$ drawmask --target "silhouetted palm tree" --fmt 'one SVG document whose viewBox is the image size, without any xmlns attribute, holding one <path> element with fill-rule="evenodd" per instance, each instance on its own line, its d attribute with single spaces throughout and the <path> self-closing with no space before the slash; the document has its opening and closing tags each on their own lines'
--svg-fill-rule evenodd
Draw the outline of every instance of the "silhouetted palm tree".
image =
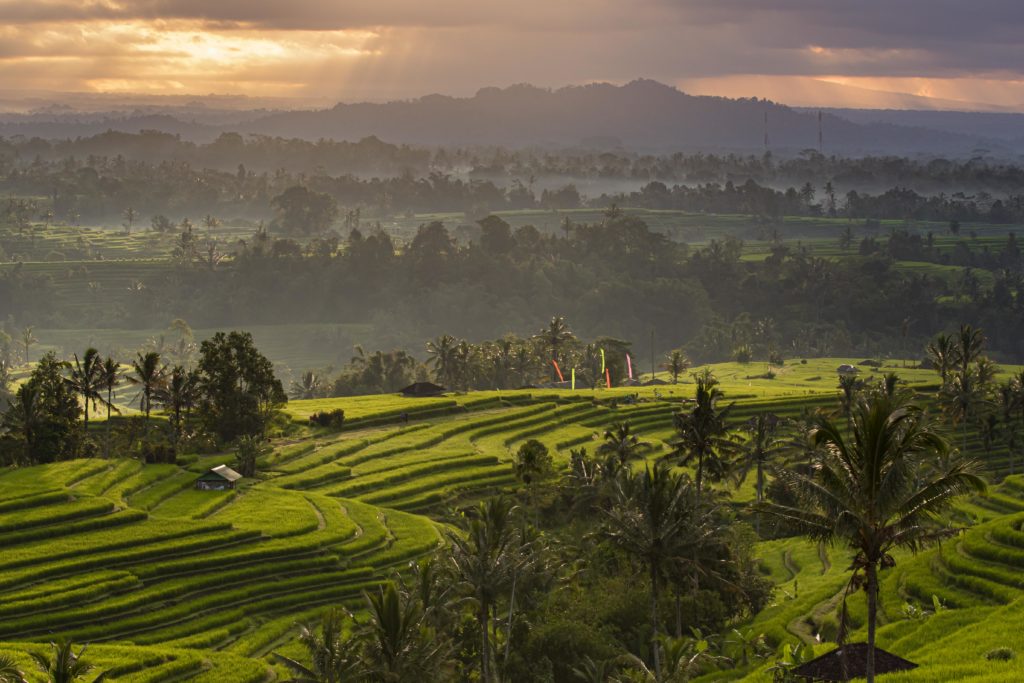
<svg viewBox="0 0 1024 683">
<path fill-rule="evenodd" d="M 90 403 L 95 408 L 97 404 L 105 403 L 101 392 L 104 387 L 103 370 L 103 362 L 96 348 L 88 348 L 80 361 L 76 353 L 70 372 L 70 383 L 75 392 L 82 397 L 84 404 L 84 432 L 88 433 Z"/>
<path fill-rule="evenodd" d="M 719 409 L 718 403 L 723 395 L 712 375 L 698 375 L 694 377 L 696 384 L 695 402 L 692 408 L 675 415 L 674 422 L 678 437 L 674 443 L 675 449 L 674 454 L 683 465 L 696 464 L 695 482 L 698 504 L 701 496 L 705 477 L 718 482 L 729 474 L 736 445 L 735 440 L 729 435 L 728 420 L 732 405 Z"/>
<path fill-rule="evenodd" d="M 662 366 L 669 373 L 672 378 L 672 383 L 676 384 L 680 375 L 686 371 L 690 366 L 690 361 L 686 356 L 681 349 L 677 349 L 670 352 L 666 357 L 666 359 Z"/>
<path fill-rule="evenodd" d="M 748 438 L 741 448 L 740 466 L 738 484 L 744 481 L 752 469 L 756 472 L 755 490 L 757 503 L 762 503 L 765 483 L 765 471 L 778 456 L 785 450 L 786 446 L 775 434 L 779 423 L 779 418 L 771 413 L 762 412 L 750 419 L 745 426 Z M 760 513 L 755 514 L 755 529 L 760 535 Z"/>
<path fill-rule="evenodd" d="M 957 365 L 957 350 L 956 341 L 950 335 L 940 334 L 926 347 L 927 354 L 934 368 L 939 373 L 943 386 L 947 381 L 948 377 L 953 368 Z"/>
<path fill-rule="evenodd" d="M 165 370 L 161 365 L 161 358 L 158 352 L 152 351 L 144 354 L 138 353 L 136 359 L 132 361 L 132 374 L 127 376 L 127 382 L 140 387 L 140 408 L 148 419 L 150 414 L 155 394 L 164 381 Z"/>
<path fill-rule="evenodd" d="M 562 357 L 561 352 L 565 345 L 575 339 L 563 316 L 554 316 L 546 328 L 540 331 L 535 337 L 549 352 L 552 360 L 557 364 Z M 557 373 L 552 366 L 552 376 L 554 380 L 558 379 Z"/>
<path fill-rule="evenodd" d="M 308 626 L 301 626 L 299 633 L 299 641 L 306 650 L 311 662 L 309 666 L 274 652 L 272 657 L 289 669 L 293 673 L 292 683 L 345 683 L 351 680 L 356 680 L 362 673 L 362 665 L 359 653 L 359 644 L 344 628 L 345 614 L 341 609 L 333 608 L 323 614 L 319 629 L 315 630 Z"/>
<path fill-rule="evenodd" d="M 859 398 L 853 412 L 849 431 L 826 416 L 819 416 L 815 432 L 816 460 L 812 475 L 780 470 L 779 476 L 800 503 L 793 507 L 763 502 L 758 508 L 781 518 L 814 541 L 843 544 L 854 552 L 852 588 L 863 584 L 868 596 L 868 682 L 874 681 L 874 648 L 877 617 L 878 571 L 896 564 L 890 552 L 900 547 L 915 550 L 956 533 L 955 529 L 938 526 L 935 516 L 948 507 L 954 496 L 985 489 L 984 481 L 973 473 L 973 464 L 961 461 L 922 480 L 915 477 L 923 462 L 944 460 L 949 446 L 927 414 L 915 406 L 877 396 Z"/>
<path fill-rule="evenodd" d="M 449 532 L 448 536 L 451 544 L 450 558 L 454 575 L 464 586 L 475 602 L 480 641 L 480 670 L 482 683 L 492 683 L 492 664 L 490 636 L 490 615 L 493 606 L 510 585 L 518 559 L 514 542 L 515 532 L 512 521 L 514 508 L 508 500 L 501 496 L 479 503 L 467 518 L 463 533 Z"/>
<path fill-rule="evenodd" d="M 696 501 L 690 494 L 688 483 L 684 478 L 672 472 L 671 466 L 663 461 L 637 475 L 626 474 L 615 481 L 614 502 L 604 521 L 602 534 L 631 558 L 642 562 L 648 573 L 651 585 L 650 619 L 655 645 L 659 636 L 659 605 L 661 590 L 684 551 L 683 543 Z M 654 663 L 657 680 L 661 680 L 661 666 L 657 647 L 653 647 Z"/>
<path fill-rule="evenodd" d="M 112 359 L 108 357 L 103 363 L 100 371 L 101 375 L 102 386 L 106 391 L 106 399 L 105 403 L 107 415 L 107 420 L 105 426 L 105 456 L 109 458 L 110 454 L 111 426 L 111 411 L 114 410 L 120 412 L 113 404 L 113 390 L 120 382 L 119 372 L 120 364 Z"/>
<path fill-rule="evenodd" d="M 633 460 L 639 457 L 639 451 L 651 444 L 640 440 L 636 434 L 632 432 L 631 427 L 628 421 L 623 421 L 614 424 L 603 433 L 604 442 L 597 448 L 597 453 L 613 457 L 617 462 L 617 469 L 625 467 Z"/>
</svg>

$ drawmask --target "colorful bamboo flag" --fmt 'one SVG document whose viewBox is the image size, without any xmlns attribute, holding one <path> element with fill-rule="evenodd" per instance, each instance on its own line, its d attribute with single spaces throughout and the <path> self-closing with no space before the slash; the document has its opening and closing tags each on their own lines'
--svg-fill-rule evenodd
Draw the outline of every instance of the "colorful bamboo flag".
<svg viewBox="0 0 1024 683">
<path fill-rule="evenodd" d="M 564 377 L 556 361 L 553 358 L 552 363 L 557 374 L 560 382 L 564 382 Z"/>
<path fill-rule="evenodd" d="M 576 378 L 575 368 L 572 368 L 571 373 L 571 388 L 573 391 L 575 390 Z"/>
<path fill-rule="evenodd" d="M 605 372 L 606 368 L 605 356 L 605 352 L 603 348 L 601 350 L 601 356 L 602 366 L 601 370 L 602 374 Z"/>
<path fill-rule="evenodd" d="M 610 371 L 611 370 L 606 368 L 605 371 L 606 381 L 606 385 L 609 390 L 611 387 Z"/>
<path fill-rule="evenodd" d="M 628 377 L 631 381 L 633 378 L 633 373 L 630 356 L 627 352 L 626 356 L 628 373 Z"/>
</svg>

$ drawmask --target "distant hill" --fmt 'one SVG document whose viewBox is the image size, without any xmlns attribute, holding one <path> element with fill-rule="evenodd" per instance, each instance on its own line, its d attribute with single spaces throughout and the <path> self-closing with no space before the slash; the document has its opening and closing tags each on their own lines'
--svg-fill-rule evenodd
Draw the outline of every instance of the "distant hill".
<svg viewBox="0 0 1024 683">
<path fill-rule="evenodd" d="M 527 85 L 482 89 L 469 99 L 435 95 L 409 101 L 384 103 L 340 104 L 329 110 L 275 113 L 247 124 L 248 131 L 272 135 L 356 139 L 373 134 L 388 140 L 425 144 L 470 143 L 518 146 L 538 144 L 575 145 L 589 139 L 618 139 L 625 148 L 645 150 L 702 149 L 763 150 L 764 116 L 767 112 L 770 148 L 781 150 L 799 150 L 818 147 L 817 115 L 762 100 L 693 96 L 654 81 L 637 80 L 622 86 L 596 84 L 547 90 Z M 878 152 L 936 152 L 965 153 L 977 146 L 977 140 L 969 136 L 884 123 L 858 124 L 829 113 L 823 120 L 825 150 L 847 153 Z"/>
<path fill-rule="evenodd" d="M 340 103 L 331 108 L 310 110 L 213 110 L 203 111 L 151 107 L 137 111 L 87 112 L 50 111 L 0 115 L 0 136 L 81 137 L 108 130 L 136 132 L 142 129 L 162 130 L 194 141 L 207 141 L 226 131 L 318 140 L 322 138 L 356 140 L 373 135 L 392 142 L 428 145 L 465 144 L 607 148 L 618 146 L 637 151 L 728 151 L 758 153 L 764 149 L 764 119 L 767 114 L 769 146 L 774 153 L 792 154 L 818 146 L 818 110 L 794 108 L 764 100 L 693 96 L 652 80 L 637 80 L 624 85 L 594 84 L 549 90 L 527 85 L 482 89 L 470 97 L 428 95 L 417 99 L 382 103 Z M 944 112 L 899 112 L 837 109 L 824 112 L 823 121 L 824 152 L 846 154 L 919 154 L 970 155 L 980 148 L 1008 157 L 1024 150 L 1024 115 Z"/>
</svg>

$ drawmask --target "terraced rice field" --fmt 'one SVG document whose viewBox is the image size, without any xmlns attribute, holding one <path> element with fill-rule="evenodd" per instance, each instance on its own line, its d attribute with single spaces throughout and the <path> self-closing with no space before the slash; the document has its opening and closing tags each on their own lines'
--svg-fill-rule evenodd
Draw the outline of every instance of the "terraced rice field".
<svg viewBox="0 0 1024 683">
<path fill-rule="evenodd" d="M 341 433 L 307 428 L 279 442 L 260 464 L 261 476 L 230 492 L 195 491 L 197 474 L 229 458 L 205 455 L 185 467 L 143 464 L 123 459 L 74 461 L 0 472 L 0 652 L 12 652 L 24 661 L 27 650 L 42 650 L 55 635 L 91 643 L 91 659 L 118 681 L 263 681 L 284 675 L 266 656 L 272 650 L 292 648 L 297 621 L 312 619 L 326 604 L 356 604 L 362 592 L 443 543 L 435 512 L 515 484 L 510 463 L 516 448 L 529 438 L 540 439 L 563 464 L 574 447 L 596 448 L 603 430 L 623 419 L 649 444 L 648 457 L 665 454 L 673 434 L 672 417 L 692 384 L 608 390 L 483 392 L 420 400 L 386 396 L 293 402 L 287 410 L 301 424 L 316 410 L 344 407 L 349 420 Z M 993 624 L 1020 622 L 1024 596 L 1024 476 L 1009 477 L 987 498 L 962 503 L 956 514 L 974 527 L 961 537 L 917 557 L 904 556 L 886 578 L 882 645 L 924 664 L 914 680 L 946 680 L 935 671 L 981 681 L 998 666 L 976 654 L 1002 644 L 1017 648 L 1020 630 L 995 629 Z M 763 565 L 780 586 L 775 604 L 750 623 L 777 645 L 834 633 L 836 597 L 845 584 L 847 560 L 841 549 L 822 549 L 790 540 L 762 544 Z M 810 408 L 836 405 L 835 368 L 843 359 L 792 361 L 769 381 L 759 366 L 728 364 L 715 367 L 740 422 L 764 409 L 791 418 Z M 906 599 L 928 605 L 934 593 L 950 608 L 927 620 L 909 622 L 900 612 Z M 970 627 L 969 654 L 951 670 L 939 644 Z M 922 392 L 935 383 L 932 372 L 899 371 Z M 1006 453 L 987 454 L 997 474 L 1008 471 Z M 753 496 L 749 484 L 733 494 L 739 503 Z M 979 436 L 968 433 L 968 446 L 980 448 Z M 750 670 L 750 678 L 765 681 L 763 670 Z"/>
</svg>

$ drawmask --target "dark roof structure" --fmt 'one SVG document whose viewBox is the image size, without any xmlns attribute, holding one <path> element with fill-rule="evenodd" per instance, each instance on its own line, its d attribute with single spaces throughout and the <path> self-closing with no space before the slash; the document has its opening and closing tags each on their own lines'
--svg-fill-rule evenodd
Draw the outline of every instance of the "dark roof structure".
<svg viewBox="0 0 1024 683">
<path fill-rule="evenodd" d="M 655 377 L 642 383 L 643 386 L 660 386 L 667 385 L 670 383 L 660 378 Z"/>
<path fill-rule="evenodd" d="M 211 469 L 200 477 L 200 480 L 223 480 L 232 483 L 242 478 L 242 475 L 230 468 L 226 465 L 222 464 Z"/>
<path fill-rule="evenodd" d="M 433 397 L 440 396 L 446 392 L 445 387 L 434 384 L 430 382 L 416 382 L 402 389 L 401 392 L 404 396 L 415 397 Z"/>
<path fill-rule="evenodd" d="M 867 643 L 851 643 L 837 648 L 795 668 L 792 672 L 796 678 L 807 683 L 826 682 L 842 682 L 866 677 L 866 669 L 868 649 Z M 875 646 L 875 671 L 877 675 L 915 669 L 918 665 L 883 650 Z"/>
</svg>

